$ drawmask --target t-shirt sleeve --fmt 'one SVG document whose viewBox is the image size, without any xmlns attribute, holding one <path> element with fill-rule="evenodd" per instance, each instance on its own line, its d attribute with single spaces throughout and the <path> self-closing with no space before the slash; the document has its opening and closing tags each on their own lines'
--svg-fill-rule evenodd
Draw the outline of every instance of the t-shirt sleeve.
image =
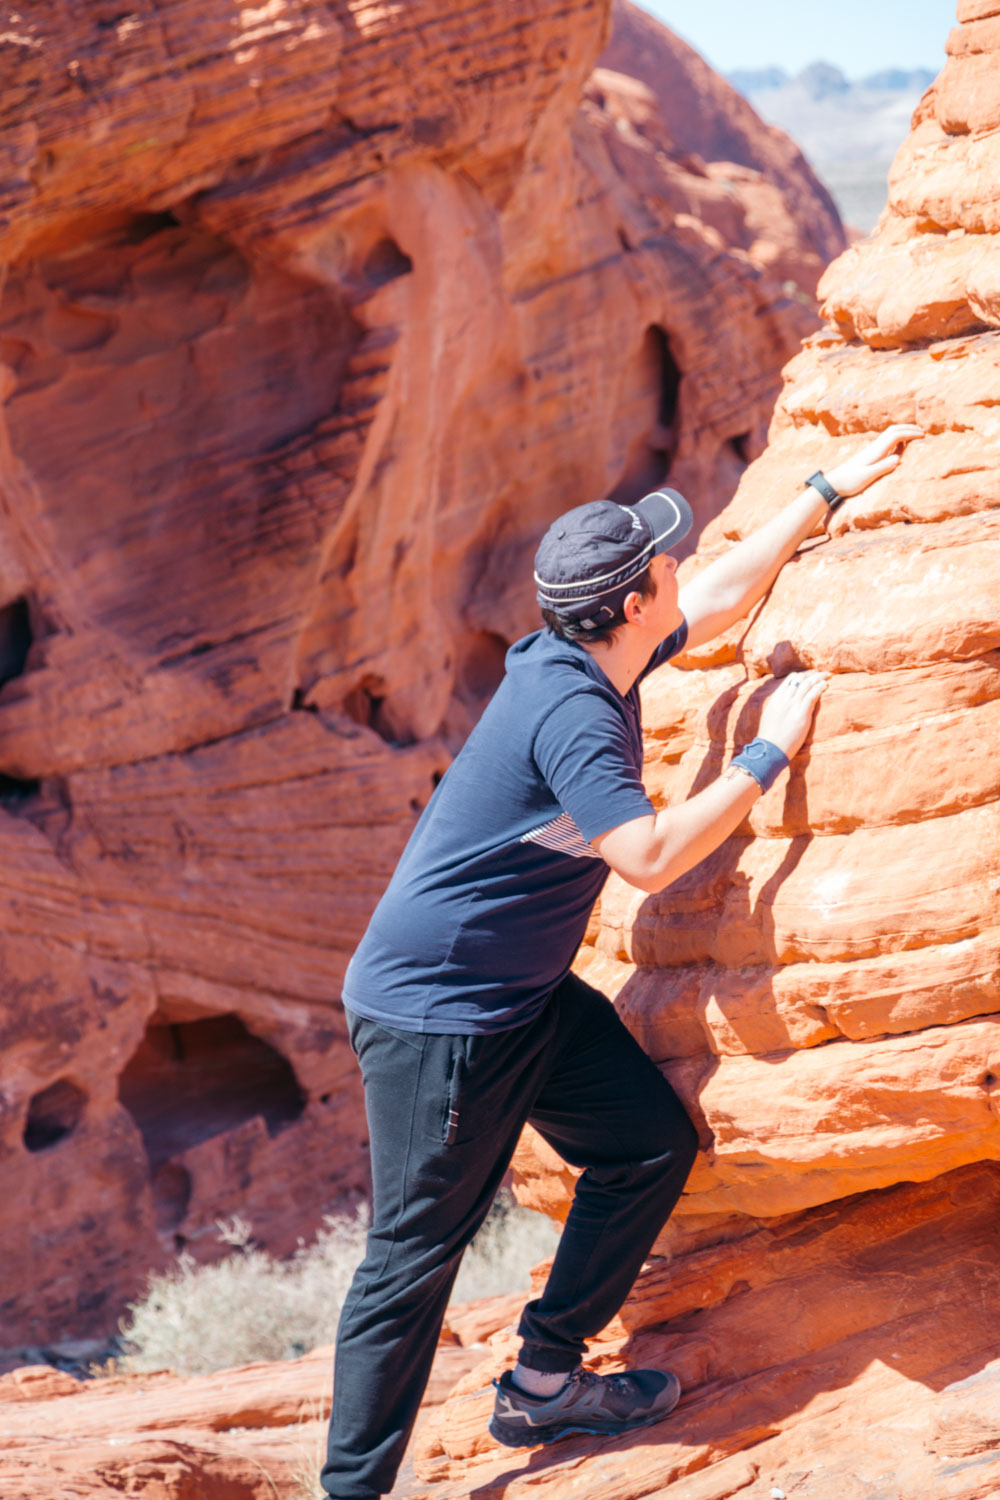
<svg viewBox="0 0 1000 1500">
<path fill-rule="evenodd" d="M 642 681 L 648 674 L 682 652 L 686 644 L 688 633 L 688 623 L 685 618 L 679 627 L 661 643 L 639 675 L 638 681 Z"/>
<path fill-rule="evenodd" d="M 587 842 L 611 829 L 655 811 L 633 763 L 627 728 L 622 716 L 600 692 L 578 692 L 553 708 L 543 721 L 535 737 L 534 754 L 536 765 L 564 812 L 568 813 Z"/>
</svg>

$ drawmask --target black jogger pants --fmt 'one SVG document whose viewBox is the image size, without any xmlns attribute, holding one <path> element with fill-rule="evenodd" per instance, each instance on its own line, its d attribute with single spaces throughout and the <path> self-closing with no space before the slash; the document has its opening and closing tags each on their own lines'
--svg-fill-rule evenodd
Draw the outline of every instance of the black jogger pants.
<svg viewBox="0 0 1000 1500">
<path fill-rule="evenodd" d="M 422 1398 L 460 1258 L 488 1212 L 527 1119 L 569 1164 L 583 1169 L 546 1288 L 525 1310 L 520 1325 L 523 1363 L 541 1371 L 569 1371 L 624 1300 L 657 1234 L 680 1194 L 696 1153 L 696 1132 L 672 1089 L 624 1026 L 606 997 L 571 975 L 557 988 L 540 1016 L 526 1025 L 487 1035 L 419 1034 L 397 1030 L 351 1015 L 350 1034 L 362 1068 L 371 1145 L 374 1204 L 367 1249 L 343 1308 L 336 1348 L 333 1409 L 323 1487 L 335 1500 L 376 1500 L 391 1489 Z"/>
</svg>

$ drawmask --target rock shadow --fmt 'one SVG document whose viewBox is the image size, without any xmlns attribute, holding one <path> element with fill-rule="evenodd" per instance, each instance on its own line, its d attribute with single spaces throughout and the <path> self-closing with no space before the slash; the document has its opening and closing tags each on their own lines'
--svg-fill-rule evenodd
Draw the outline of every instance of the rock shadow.
<svg viewBox="0 0 1000 1500">
<path fill-rule="evenodd" d="M 767 979 L 782 968 L 772 907 L 778 892 L 800 863 L 813 835 L 792 835 L 780 862 L 752 897 L 749 881 L 738 865 L 752 833 L 746 821 L 718 849 L 674 883 L 641 903 L 632 932 L 632 958 L 638 967 L 669 968 L 671 913 L 674 909 L 690 931 L 678 934 L 678 966 L 702 961 L 736 973 L 752 974 L 755 1001 L 772 1031 L 779 1034 L 785 1023 Z M 719 778 L 728 761 L 727 741 L 730 715 L 747 683 L 732 684 L 720 694 L 707 715 L 709 743 L 690 790 L 692 797 Z M 737 747 L 748 742 L 757 734 L 762 709 L 780 683 L 780 678 L 763 679 L 741 706 L 731 734 Z M 793 762 L 783 790 L 785 818 L 794 812 L 795 826 L 809 823 L 804 771 L 808 763 L 808 740 Z M 715 926 L 725 922 L 738 937 L 725 943 L 720 954 Z M 634 980 L 627 980 L 619 997 L 628 1000 Z M 718 1065 L 714 1060 L 707 1064 L 706 1080 Z M 712 1040 L 706 1027 L 706 1049 Z M 734 1017 L 732 1024 L 738 1032 L 740 1022 Z"/>
</svg>

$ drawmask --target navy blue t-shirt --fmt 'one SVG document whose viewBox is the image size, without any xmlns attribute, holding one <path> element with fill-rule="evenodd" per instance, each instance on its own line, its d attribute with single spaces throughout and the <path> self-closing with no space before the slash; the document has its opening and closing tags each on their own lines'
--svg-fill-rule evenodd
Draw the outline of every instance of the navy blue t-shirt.
<svg viewBox="0 0 1000 1500">
<path fill-rule="evenodd" d="M 517 641 L 507 653 L 505 677 L 459 755 L 448 769 L 417 824 L 346 974 L 343 1002 L 359 1015 L 405 1031 L 486 1034 L 531 1021 L 569 970 L 610 867 L 591 848 L 590 839 L 654 810 L 641 782 L 643 748 L 638 683 L 623 698 L 585 648 L 543 630 Z M 639 679 L 684 648 L 686 621 L 653 655 Z"/>
</svg>

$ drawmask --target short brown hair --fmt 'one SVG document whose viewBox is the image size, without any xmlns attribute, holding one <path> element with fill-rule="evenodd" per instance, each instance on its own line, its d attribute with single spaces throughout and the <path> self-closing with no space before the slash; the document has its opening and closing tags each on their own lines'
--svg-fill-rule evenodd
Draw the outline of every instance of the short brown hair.
<svg viewBox="0 0 1000 1500">
<path fill-rule="evenodd" d="M 588 629 L 581 620 L 559 615 L 555 610 L 543 608 L 541 612 L 543 621 L 556 635 L 565 640 L 596 644 L 610 641 L 625 622 L 624 599 L 609 621 L 599 627 Z M 651 573 L 652 568 L 648 567 L 629 582 L 627 593 L 636 592 L 644 599 L 656 597 L 657 585 Z"/>
</svg>

